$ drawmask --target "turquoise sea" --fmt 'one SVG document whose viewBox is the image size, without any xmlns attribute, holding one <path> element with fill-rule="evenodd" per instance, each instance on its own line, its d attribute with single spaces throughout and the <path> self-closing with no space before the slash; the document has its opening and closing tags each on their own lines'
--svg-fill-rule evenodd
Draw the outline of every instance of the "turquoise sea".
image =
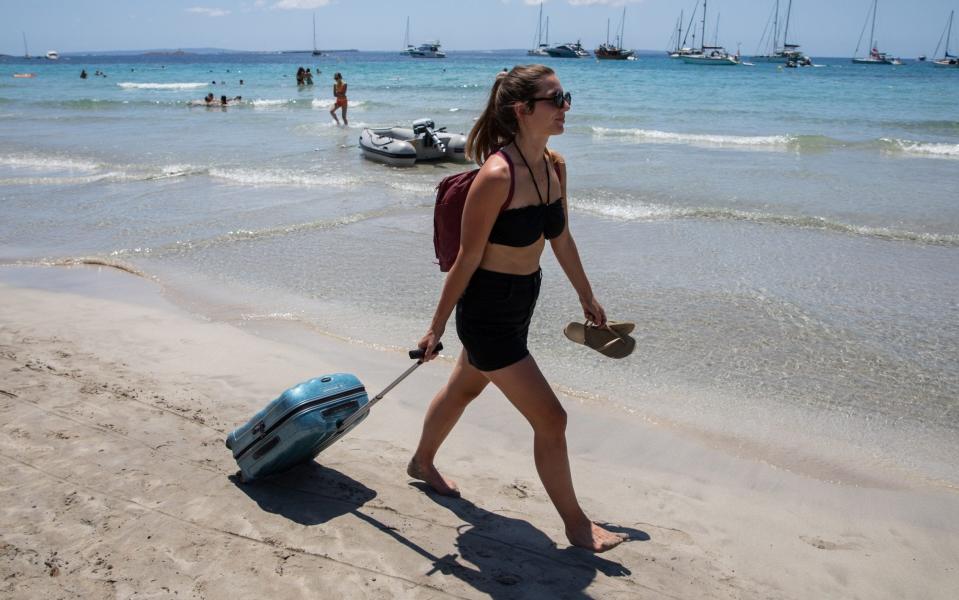
<svg viewBox="0 0 959 600">
<path fill-rule="evenodd" d="M 571 225 L 595 289 L 613 319 L 636 321 L 637 352 L 623 361 L 611 361 L 564 340 L 563 326 L 581 317 L 574 293 L 548 252 L 544 264 L 544 288 L 531 334 L 531 350 L 553 383 L 590 407 L 621 412 L 625 419 L 654 421 L 751 456 L 814 473 L 823 465 L 888 472 L 940 485 L 959 486 L 959 187 L 959 72 L 913 62 L 900 67 L 853 66 L 847 59 L 814 59 L 820 67 L 781 70 L 772 64 L 718 69 L 677 63 L 659 55 L 644 55 L 636 62 L 547 59 L 573 98 L 566 133 L 551 142 L 568 159 Z M 413 345 L 428 324 L 443 278 L 433 262 L 431 210 L 434 184 L 463 165 L 427 164 L 404 170 L 365 161 L 355 145 L 362 127 L 403 124 L 425 116 L 455 132 L 468 132 L 498 70 L 529 61 L 524 52 L 451 53 L 446 60 L 418 60 L 387 53 L 65 57 L 59 61 L 0 59 L 0 265 L 56 265 L 87 261 L 120 266 L 158 281 L 166 296 L 197 314 L 265 332 L 294 327 L 303 334 L 340 336 L 361 344 L 397 350 Z M 333 72 L 341 71 L 349 85 L 349 128 L 335 127 L 328 116 Z M 208 93 L 245 99 L 239 106 L 212 109 L 188 105 Z M 313 87 L 296 87 L 293 73 L 299 65 L 319 71 Z M 451 332 L 445 341 L 451 355 L 460 348 Z"/>
</svg>

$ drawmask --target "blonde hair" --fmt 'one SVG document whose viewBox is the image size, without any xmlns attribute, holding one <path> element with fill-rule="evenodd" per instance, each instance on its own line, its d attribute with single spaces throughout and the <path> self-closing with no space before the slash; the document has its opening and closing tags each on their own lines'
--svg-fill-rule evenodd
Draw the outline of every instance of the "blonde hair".
<svg viewBox="0 0 959 600">
<path fill-rule="evenodd" d="M 466 147 L 466 156 L 481 165 L 488 157 L 513 140 L 518 131 L 518 123 L 513 108 L 515 102 L 525 102 L 531 110 L 535 104 L 531 99 L 537 94 L 541 80 L 556 73 L 544 64 L 516 65 L 508 72 L 500 72 L 495 80 L 485 109 L 474 125 L 467 138 Z"/>
</svg>

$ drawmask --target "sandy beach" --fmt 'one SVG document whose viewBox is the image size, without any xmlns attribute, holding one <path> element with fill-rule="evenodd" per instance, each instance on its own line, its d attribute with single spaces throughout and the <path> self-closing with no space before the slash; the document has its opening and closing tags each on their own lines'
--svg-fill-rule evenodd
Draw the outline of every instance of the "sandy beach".
<svg viewBox="0 0 959 600">
<path fill-rule="evenodd" d="M 463 489 L 463 499 L 440 499 L 407 478 L 403 469 L 416 442 L 425 405 L 449 373 L 451 358 L 428 363 L 391 393 L 359 428 L 310 463 L 270 481 L 243 485 L 234 478 L 235 464 L 223 444 L 224 435 L 288 386 L 325 372 L 353 372 L 375 394 L 409 365 L 402 348 L 370 347 L 340 339 L 275 329 L 267 332 L 199 319 L 168 302 L 154 283 L 110 268 L 4 268 L 0 277 L 0 462 L 0 595 L 9 598 L 488 598 L 952 598 L 959 585 L 959 490 L 885 473 L 838 472 L 827 465 L 811 465 L 803 473 L 785 469 L 743 447 L 625 414 L 597 411 L 587 400 L 562 397 L 570 415 L 569 440 L 574 477 L 582 504 L 593 518 L 631 536 L 622 546 L 599 556 L 567 546 L 559 521 L 535 474 L 527 425 L 498 392 L 488 391 L 472 406 L 442 452 L 438 464 Z"/>
</svg>

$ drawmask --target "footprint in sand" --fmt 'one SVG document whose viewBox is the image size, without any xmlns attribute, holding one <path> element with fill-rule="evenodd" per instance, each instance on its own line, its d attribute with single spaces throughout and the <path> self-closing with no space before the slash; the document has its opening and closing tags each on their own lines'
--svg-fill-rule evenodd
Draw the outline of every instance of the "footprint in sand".
<svg viewBox="0 0 959 600">
<path fill-rule="evenodd" d="M 851 550 L 857 547 L 855 544 L 839 544 L 816 537 L 800 536 L 800 539 L 804 542 L 820 550 Z"/>
</svg>

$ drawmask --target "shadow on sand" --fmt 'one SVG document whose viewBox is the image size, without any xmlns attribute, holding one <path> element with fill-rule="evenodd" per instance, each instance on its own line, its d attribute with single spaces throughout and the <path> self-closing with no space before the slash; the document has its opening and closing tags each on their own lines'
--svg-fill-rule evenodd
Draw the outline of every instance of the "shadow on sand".
<svg viewBox="0 0 959 600">
<path fill-rule="evenodd" d="M 548 536 L 525 520 L 489 511 L 463 498 L 450 498 L 437 495 L 425 483 L 411 482 L 434 502 L 452 512 L 463 522 L 456 543 L 457 554 L 444 558 L 443 564 L 454 564 L 458 566 L 448 572 L 493 598 L 557 598 L 584 599 L 592 597 L 584 592 L 599 572 L 609 577 L 625 577 L 631 575 L 631 571 L 623 565 L 588 551 L 574 547 L 558 548 Z M 606 525 L 609 529 L 628 535 L 628 542 L 650 540 L 649 534 L 640 530 Z"/>
<path fill-rule="evenodd" d="M 412 483 L 436 504 L 453 513 L 464 523 L 459 526 L 454 552 L 439 557 L 404 536 L 396 529 L 359 510 L 365 504 L 376 497 L 376 492 L 336 470 L 311 462 L 261 483 L 241 484 L 237 478 L 230 479 L 265 511 L 283 516 L 302 525 L 319 525 L 345 514 L 352 514 L 430 561 L 432 569 L 418 575 L 427 579 L 436 572 L 455 577 L 480 592 L 496 599 L 529 598 L 556 598 L 585 599 L 591 597 L 584 592 L 599 572 L 611 578 L 630 576 L 630 570 L 617 562 L 578 548 L 558 548 L 549 537 L 526 521 L 486 510 L 465 499 L 446 498 L 436 495 L 426 486 L 417 482 Z M 651 538 L 641 530 L 606 526 L 610 529 L 629 535 L 629 541 L 644 541 Z"/>
</svg>

